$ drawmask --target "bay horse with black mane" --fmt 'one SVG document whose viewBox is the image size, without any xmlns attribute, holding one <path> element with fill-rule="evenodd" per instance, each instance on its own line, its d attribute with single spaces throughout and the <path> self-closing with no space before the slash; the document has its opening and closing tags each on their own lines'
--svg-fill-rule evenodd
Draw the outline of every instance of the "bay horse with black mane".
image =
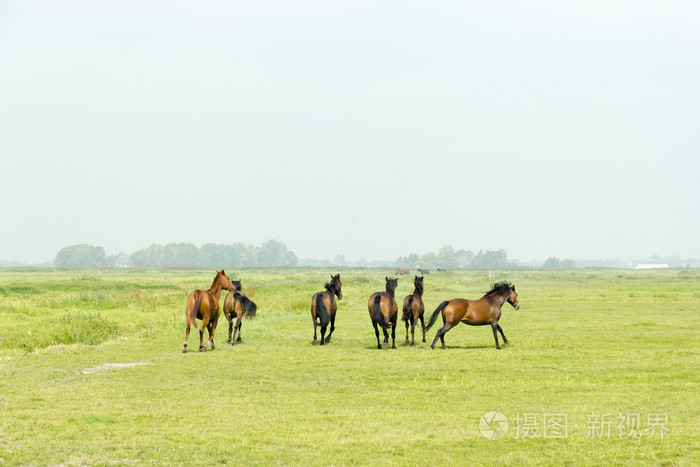
<svg viewBox="0 0 700 467">
<path fill-rule="evenodd" d="M 241 337 L 242 318 L 244 315 L 248 318 L 254 318 L 257 311 L 257 305 L 251 300 L 241 291 L 242 287 L 240 279 L 236 281 L 232 281 L 233 287 L 232 291 L 225 297 L 223 309 L 224 314 L 229 323 L 228 336 L 228 342 L 235 346 L 235 342 L 242 342 Z M 233 318 L 235 314 L 236 322 L 234 328 Z M 236 332 L 238 335 L 236 339 Z"/>
<path fill-rule="evenodd" d="M 515 286 L 505 281 L 496 283 L 480 300 L 468 300 L 459 298 L 442 302 L 432 315 L 427 326 L 428 331 L 432 326 L 441 312 L 444 326 L 438 330 L 431 346 L 434 350 L 437 339 L 441 340 L 442 346 L 445 350 L 444 334 L 459 323 L 460 321 L 472 326 L 491 325 L 497 349 L 501 349 L 498 339 L 498 331 L 501 335 L 505 344 L 509 344 L 498 322 L 501 316 L 501 307 L 506 302 L 510 303 L 515 310 L 519 310 L 518 296 L 515 290 Z"/>
<path fill-rule="evenodd" d="M 321 327 L 321 340 L 320 345 L 330 342 L 331 336 L 335 327 L 334 325 L 337 307 L 336 295 L 338 300 L 342 300 L 342 285 L 339 273 L 335 276 L 331 275 L 331 282 L 325 284 L 325 291 L 319 292 L 312 296 L 311 305 L 311 313 L 314 326 L 314 336 L 313 345 L 317 345 L 317 327 Z M 329 323 L 331 327 L 329 334 L 325 337 L 326 330 Z"/>
<path fill-rule="evenodd" d="M 377 292 L 371 295 L 368 302 L 368 306 L 369 314 L 376 334 L 378 350 L 388 346 L 388 333 L 387 329 L 391 326 L 392 330 L 392 348 L 396 348 L 395 343 L 395 329 L 397 322 L 397 304 L 394 297 L 396 288 L 398 283 L 398 279 L 391 279 L 385 277 L 386 283 L 385 292 Z M 384 344 L 380 344 L 378 325 L 382 327 L 384 336 Z"/>
<path fill-rule="evenodd" d="M 422 342 L 426 342 L 424 316 L 425 307 L 422 299 L 423 289 L 423 277 L 414 276 L 414 293 L 405 297 L 403 303 L 403 312 L 402 319 L 406 324 L 406 339 L 405 344 L 409 343 L 408 335 L 409 321 L 411 325 L 411 346 L 415 345 L 414 333 L 416 324 L 419 318 L 422 326 L 423 336 Z"/>
<path fill-rule="evenodd" d="M 187 352 L 187 342 L 191 326 L 199 330 L 200 340 L 199 351 L 205 351 L 207 346 L 211 343 L 212 350 L 216 349 L 213 340 L 220 312 L 220 297 L 222 289 L 232 290 L 233 285 L 229 277 L 222 270 L 217 272 L 211 286 L 208 290 L 195 290 L 189 295 L 186 306 L 186 336 L 183 349 L 183 353 Z M 206 344 L 203 344 L 203 336 L 205 327 L 208 331 L 209 335 L 209 339 Z M 202 319 L 202 326 L 200 329 L 197 324 L 197 319 Z"/>
</svg>

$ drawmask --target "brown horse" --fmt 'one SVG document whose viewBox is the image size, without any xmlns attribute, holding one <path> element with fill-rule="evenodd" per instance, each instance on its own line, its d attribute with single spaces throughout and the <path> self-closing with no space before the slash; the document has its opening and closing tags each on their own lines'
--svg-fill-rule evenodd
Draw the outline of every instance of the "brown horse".
<svg viewBox="0 0 700 467">
<path fill-rule="evenodd" d="M 491 325 L 497 349 L 500 349 L 497 332 L 500 332 L 505 345 L 508 342 L 498 322 L 501 316 L 501 307 L 507 301 L 517 310 L 519 309 L 518 296 L 513 285 L 504 281 L 495 284 L 481 299 L 473 301 L 462 299 L 455 299 L 441 303 L 430 318 L 427 328 L 429 330 L 435 322 L 438 314 L 442 313 L 444 326 L 438 330 L 431 346 L 434 350 L 438 337 L 441 341 L 443 350 L 445 347 L 444 334 L 461 321 L 471 326 Z"/>
<path fill-rule="evenodd" d="M 184 344 L 183 353 L 187 352 L 188 340 L 191 325 L 199 330 L 200 338 L 200 342 L 199 351 L 205 351 L 210 342 L 213 350 L 215 347 L 213 340 L 220 312 L 219 302 L 222 289 L 232 290 L 233 285 L 229 277 L 222 270 L 217 272 L 209 290 L 195 290 L 189 295 L 186 306 L 186 338 Z M 206 345 L 203 345 L 203 336 L 205 327 L 209 333 L 209 339 Z M 202 319 L 202 328 L 197 327 L 197 319 Z"/>
<path fill-rule="evenodd" d="M 426 342 L 425 335 L 424 313 L 425 309 L 422 298 L 423 290 L 423 277 L 414 276 L 414 293 L 405 297 L 403 303 L 403 312 L 402 319 L 406 324 L 406 339 L 405 344 L 409 343 L 408 335 L 409 321 L 411 325 L 411 346 L 415 345 L 414 333 L 416 324 L 419 318 L 421 323 L 423 332 L 423 342 Z"/>
<path fill-rule="evenodd" d="M 395 274 L 400 275 L 406 275 L 410 273 L 411 272 L 407 269 L 396 269 Z"/>
<path fill-rule="evenodd" d="M 242 318 L 244 315 L 248 318 L 254 318 L 257 311 L 257 305 L 246 296 L 241 290 L 242 288 L 240 279 L 237 281 L 232 281 L 233 287 L 232 291 L 225 297 L 223 309 L 224 314 L 229 323 L 228 336 L 228 342 L 235 346 L 235 342 L 241 342 L 241 336 Z M 234 327 L 233 319 L 234 313 L 237 319 Z M 236 340 L 236 332 L 238 335 Z"/>
<path fill-rule="evenodd" d="M 375 332 L 378 348 L 388 347 L 388 333 L 387 329 L 391 326 L 392 330 L 392 348 L 396 348 L 395 343 L 395 329 L 397 322 L 397 304 L 394 298 L 396 288 L 398 283 L 398 279 L 390 279 L 385 276 L 386 284 L 386 292 L 377 292 L 371 295 L 368 302 L 368 307 L 369 313 Z M 383 345 L 380 343 L 378 325 L 382 327 L 385 339 Z"/>
<path fill-rule="evenodd" d="M 317 327 L 321 326 L 321 346 L 330 341 L 331 337 L 335 327 L 334 325 L 337 308 L 336 295 L 339 301 L 342 299 L 342 284 L 340 278 L 340 273 L 335 276 L 331 275 L 331 282 L 325 284 L 326 291 L 316 293 L 312 296 L 311 305 L 311 313 L 314 326 L 314 336 L 313 345 L 317 345 Z M 331 328 L 329 334 L 325 337 L 326 328 L 330 322 Z"/>
</svg>

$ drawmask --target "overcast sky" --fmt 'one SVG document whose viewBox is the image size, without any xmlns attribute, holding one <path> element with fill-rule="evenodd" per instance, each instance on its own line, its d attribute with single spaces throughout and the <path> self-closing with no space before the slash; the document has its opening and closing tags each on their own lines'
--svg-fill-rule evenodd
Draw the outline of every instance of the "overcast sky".
<svg viewBox="0 0 700 467">
<path fill-rule="evenodd" d="M 52 261 L 61 247 L 81 243 L 103 246 L 108 254 L 129 253 L 155 243 L 262 243 L 270 238 L 282 241 L 301 258 L 394 259 L 399 255 L 434 251 L 445 245 L 472 250 L 506 248 L 510 258 L 633 258 L 655 254 L 700 258 L 700 3 L 693 1 L 360 1 L 175 1 L 0 0 L 0 260 Z"/>
</svg>

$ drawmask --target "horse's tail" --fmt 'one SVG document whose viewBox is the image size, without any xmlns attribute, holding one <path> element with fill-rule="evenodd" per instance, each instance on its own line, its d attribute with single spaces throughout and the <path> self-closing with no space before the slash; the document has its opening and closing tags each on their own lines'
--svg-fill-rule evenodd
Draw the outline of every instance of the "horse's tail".
<svg viewBox="0 0 700 467">
<path fill-rule="evenodd" d="M 426 331 L 430 329 L 432 327 L 441 311 L 448 305 L 449 301 L 444 301 L 439 305 L 430 318 L 429 322 L 425 328 Z"/>
<path fill-rule="evenodd" d="M 197 315 L 199 311 L 201 305 L 202 299 L 201 297 L 197 297 L 195 300 L 193 307 L 189 315 L 189 323 L 195 327 L 195 329 L 199 330 L 199 328 L 197 322 Z"/>
<path fill-rule="evenodd" d="M 377 295 L 374 300 L 372 312 L 374 321 L 378 324 L 384 328 L 388 328 L 390 324 L 386 320 L 386 318 L 382 315 L 380 301 L 381 303 L 381 296 Z"/>
<path fill-rule="evenodd" d="M 320 321 L 319 325 L 322 327 L 326 327 L 330 321 L 330 317 L 328 312 L 325 306 L 323 298 L 323 294 L 322 293 L 316 296 L 316 318 Z"/>
<path fill-rule="evenodd" d="M 235 297 L 240 301 L 243 308 L 243 312 L 247 318 L 255 318 L 257 310 L 257 305 L 251 300 L 246 296 L 242 294 L 236 294 Z"/>
<path fill-rule="evenodd" d="M 408 296 L 408 301 L 403 310 L 402 321 L 408 321 L 412 315 L 413 295 Z"/>
</svg>

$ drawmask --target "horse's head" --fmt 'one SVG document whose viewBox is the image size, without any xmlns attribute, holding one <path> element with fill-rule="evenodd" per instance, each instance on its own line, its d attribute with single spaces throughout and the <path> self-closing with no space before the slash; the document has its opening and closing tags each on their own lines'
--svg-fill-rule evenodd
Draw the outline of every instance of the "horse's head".
<svg viewBox="0 0 700 467">
<path fill-rule="evenodd" d="M 394 292 L 398 284 L 398 278 L 392 279 L 389 278 L 385 276 L 386 284 L 386 292 L 389 293 L 393 295 Z"/>
<path fill-rule="evenodd" d="M 416 290 L 420 292 L 421 295 L 423 291 L 423 281 L 424 277 L 423 276 L 419 277 L 418 276 L 414 276 L 414 286 Z"/>
<path fill-rule="evenodd" d="M 232 291 L 240 291 L 242 290 L 242 286 L 240 278 L 239 280 L 234 280 L 232 281 L 233 287 Z"/>
<path fill-rule="evenodd" d="M 342 298 L 342 284 L 340 278 L 340 273 L 335 276 L 331 275 L 331 282 L 327 286 L 327 290 L 328 290 L 335 294 L 340 301 Z"/>
<path fill-rule="evenodd" d="M 515 310 L 519 310 L 518 295 L 516 291 L 515 290 L 515 286 L 511 284 L 507 300 L 514 308 Z"/>
<path fill-rule="evenodd" d="M 226 274 L 223 268 L 221 271 L 217 271 L 217 275 L 214 282 L 218 282 L 222 289 L 225 289 L 231 291 L 235 288 L 230 278 Z"/>
</svg>

